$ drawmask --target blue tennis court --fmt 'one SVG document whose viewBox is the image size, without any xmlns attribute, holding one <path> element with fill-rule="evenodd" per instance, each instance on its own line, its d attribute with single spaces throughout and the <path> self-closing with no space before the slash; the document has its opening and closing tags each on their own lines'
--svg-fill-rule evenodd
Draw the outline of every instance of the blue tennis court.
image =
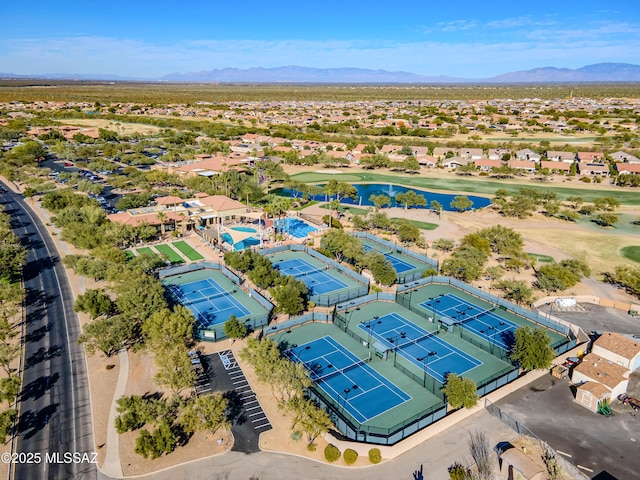
<svg viewBox="0 0 640 480">
<path fill-rule="evenodd" d="M 383 254 L 388 261 L 390 262 L 397 273 L 401 273 L 418 268 L 418 267 L 394 256 L 392 252 L 386 251 L 388 252 L 383 251 L 366 244 L 364 244 L 364 248 L 366 252 L 373 250 Z"/>
<path fill-rule="evenodd" d="M 455 373 L 460 375 L 482 364 L 483 363 L 438 337 L 439 331 L 429 332 L 418 326 L 395 312 L 381 317 L 372 319 L 359 325 L 361 329 L 384 345 L 389 350 L 394 350 L 415 365 L 423 369 L 426 373 L 443 384 L 448 373 Z"/>
<path fill-rule="evenodd" d="M 323 294 L 344 288 L 349 285 L 335 278 L 327 272 L 328 266 L 317 267 L 300 258 L 295 258 L 288 260 L 277 262 L 273 267 L 277 269 L 284 275 L 292 276 L 304 282 L 308 289 L 311 295 Z"/>
<path fill-rule="evenodd" d="M 227 292 L 211 278 L 209 278 L 180 285 L 168 285 L 167 287 L 173 296 L 181 303 L 190 309 L 200 324 L 205 328 L 209 327 L 215 324 L 226 322 L 230 316 L 235 315 L 238 319 L 251 314 L 251 312 L 232 296 L 235 291 Z"/>
<path fill-rule="evenodd" d="M 359 359 L 328 335 L 299 346 L 295 346 L 284 353 L 291 360 L 302 363 L 309 372 L 313 381 L 360 423 L 364 423 L 412 399 L 410 396 L 394 385 L 368 365 L 366 360 Z"/>
<path fill-rule="evenodd" d="M 445 316 L 450 318 L 463 328 L 485 339 L 491 344 L 508 351 L 513 343 L 514 335 L 518 325 L 492 312 L 493 308 L 483 309 L 453 294 L 445 294 L 423 302 L 420 306 L 440 316 Z"/>
</svg>

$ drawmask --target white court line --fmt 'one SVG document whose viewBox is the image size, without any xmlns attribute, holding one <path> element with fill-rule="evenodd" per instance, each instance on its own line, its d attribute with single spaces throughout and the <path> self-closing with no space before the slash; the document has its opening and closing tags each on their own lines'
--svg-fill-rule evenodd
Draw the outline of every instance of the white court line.
<svg viewBox="0 0 640 480">
<path fill-rule="evenodd" d="M 242 379 L 238 381 L 234 381 L 233 383 L 234 385 L 238 385 L 242 383 L 244 383 L 248 384 L 248 381 L 246 379 Z"/>
<path fill-rule="evenodd" d="M 576 467 L 591 473 L 593 472 L 593 470 L 587 467 L 582 466 L 578 464 L 577 466 L 576 464 Z"/>
<path fill-rule="evenodd" d="M 263 415 L 265 414 L 261 411 L 251 414 L 249 414 L 249 417 L 251 417 L 259 415 Z"/>
<path fill-rule="evenodd" d="M 254 425 L 254 430 L 255 430 L 269 426 L 270 428 L 271 426 L 270 422 L 265 424 L 259 425 Z"/>
<path fill-rule="evenodd" d="M 572 458 L 572 455 L 568 453 L 558 450 L 556 450 L 556 454 L 557 453 L 561 455 L 565 456 L 569 458 Z"/>
<path fill-rule="evenodd" d="M 261 408 L 259 405 L 254 407 L 248 408 L 245 407 L 246 412 L 258 409 L 262 409 Z"/>
</svg>

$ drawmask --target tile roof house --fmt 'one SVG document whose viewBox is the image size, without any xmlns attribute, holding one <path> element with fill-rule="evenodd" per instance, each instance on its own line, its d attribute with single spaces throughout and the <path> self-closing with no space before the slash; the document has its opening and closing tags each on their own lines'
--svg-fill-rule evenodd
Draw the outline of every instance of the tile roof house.
<svg viewBox="0 0 640 480">
<path fill-rule="evenodd" d="M 639 164 L 625 163 L 615 163 L 614 165 L 619 174 L 625 174 L 632 174 L 630 173 L 640 174 L 640 162 Z"/>
<path fill-rule="evenodd" d="M 606 332 L 596 339 L 593 343 L 591 352 L 614 361 L 618 364 L 633 371 L 640 368 L 640 339 L 636 339 L 614 332 Z"/>
<path fill-rule="evenodd" d="M 610 398 L 615 398 L 620 394 L 625 393 L 628 385 L 630 370 L 616 363 L 597 354 L 589 353 L 582 360 L 578 365 L 574 367 L 572 374 L 572 380 L 574 384 L 580 384 L 584 382 L 596 382 L 605 386 L 610 393 Z"/>
<path fill-rule="evenodd" d="M 582 163 L 578 163 L 578 170 L 581 175 L 596 175 L 609 176 L 610 173 L 608 164 L 590 163 L 586 164 Z"/>
<path fill-rule="evenodd" d="M 536 163 L 533 161 L 511 160 L 507 162 L 508 166 L 512 168 L 530 173 L 535 172 L 535 167 Z"/>
<path fill-rule="evenodd" d="M 631 154 L 627 153 L 623 151 L 619 151 L 610 155 L 610 156 L 614 162 L 620 162 L 627 163 L 640 164 L 640 159 Z"/>
<path fill-rule="evenodd" d="M 481 171 L 489 172 L 494 168 L 498 168 L 502 166 L 502 161 L 497 159 L 478 159 L 474 161 L 475 166 Z"/>
<path fill-rule="evenodd" d="M 541 161 L 539 166 L 543 169 L 548 169 L 552 171 L 565 172 L 569 172 L 571 168 L 571 164 L 565 162 L 553 161 Z"/>
<path fill-rule="evenodd" d="M 604 161 L 604 152 L 578 152 L 576 156 L 580 163 L 600 163 Z"/>
<path fill-rule="evenodd" d="M 522 149 L 515 152 L 515 157 L 519 160 L 539 162 L 541 158 L 541 155 L 534 151 L 530 149 Z"/>
<path fill-rule="evenodd" d="M 576 155 L 574 152 L 556 151 L 547 151 L 546 155 L 549 160 L 565 162 L 569 163 L 573 163 L 576 159 Z"/>
</svg>

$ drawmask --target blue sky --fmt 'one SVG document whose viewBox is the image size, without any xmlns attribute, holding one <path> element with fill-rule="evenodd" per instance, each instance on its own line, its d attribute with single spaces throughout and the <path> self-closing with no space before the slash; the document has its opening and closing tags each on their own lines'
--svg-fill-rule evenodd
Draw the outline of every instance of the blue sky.
<svg viewBox="0 0 640 480">
<path fill-rule="evenodd" d="M 188 72 L 230 67 L 242 68 L 293 65 L 322 68 L 349 67 L 407 71 L 427 75 L 446 75 L 473 78 L 486 77 L 506 72 L 548 66 L 575 68 L 599 62 L 640 63 L 640 5 L 637 0 L 608 1 L 576 0 L 494 1 L 421 1 L 387 2 L 332 0 L 314 2 L 194 0 L 179 2 L 139 0 L 112 0 L 107 2 L 34 0 L 23 2 L 5 0 L 0 2 L 0 72 L 21 74 L 60 73 L 112 74 L 148 78 L 175 72 Z"/>
</svg>

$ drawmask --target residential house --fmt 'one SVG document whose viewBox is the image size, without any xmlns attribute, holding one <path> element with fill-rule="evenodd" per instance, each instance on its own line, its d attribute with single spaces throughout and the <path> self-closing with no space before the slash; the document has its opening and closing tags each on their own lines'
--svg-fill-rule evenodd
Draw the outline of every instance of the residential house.
<svg viewBox="0 0 640 480">
<path fill-rule="evenodd" d="M 506 163 L 511 168 L 529 173 L 534 173 L 536 164 L 534 161 L 520 160 L 511 160 Z"/>
<path fill-rule="evenodd" d="M 518 160 L 529 161 L 540 162 L 541 158 L 541 155 L 534 151 L 530 149 L 522 149 L 515 152 L 515 155 Z"/>
<path fill-rule="evenodd" d="M 490 172 L 494 168 L 498 168 L 502 166 L 502 161 L 495 159 L 478 159 L 473 162 L 479 171 Z"/>
<path fill-rule="evenodd" d="M 572 164 L 576 160 L 576 155 L 574 152 L 556 151 L 547 151 L 546 157 L 549 159 L 547 160 L 564 162 Z"/>
<path fill-rule="evenodd" d="M 572 380 L 574 384 L 581 384 L 585 382 L 594 382 L 602 384 L 609 392 L 610 398 L 616 398 L 618 395 L 626 392 L 628 384 L 630 370 L 620 365 L 613 361 L 593 353 L 589 353 L 583 357 L 582 361 L 578 365 L 574 367 L 572 374 Z"/>
<path fill-rule="evenodd" d="M 637 370 L 640 366 L 640 339 L 636 339 L 619 333 L 611 332 L 606 332 L 596 339 L 593 343 L 591 350 L 591 354 L 596 354 L 613 361 L 617 364 L 633 371 Z"/>
<path fill-rule="evenodd" d="M 632 174 L 630 173 L 640 174 L 640 162 L 639 164 L 627 163 L 617 163 L 614 165 L 619 174 Z"/>
<path fill-rule="evenodd" d="M 610 156 L 614 162 L 619 162 L 636 164 L 640 163 L 640 159 L 631 154 L 627 153 L 623 151 L 619 151 L 610 155 Z"/>
<path fill-rule="evenodd" d="M 578 162 L 583 163 L 591 164 L 596 163 L 604 163 L 604 152 L 578 152 L 576 156 L 578 160 Z"/>
<path fill-rule="evenodd" d="M 488 150 L 488 156 L 487 154 L 488 159 L 493 160 L 502 160 L 505 154 L 507 154 L 511 152 L 507 149 L 501 148 L 492 148 Z"/>
<path fill-rule="evenodd" d="M 463 148 L 459 150 L 458 155 L 463 158 L 466 158 L 472 160 L 477 160 L 483 158 L 483 150 L 480 148 Z"/>
<path fill-rule="evenodd" d="M 591 175 L 593 176 L 598 175 L 607 177 L 610 173 L 608 164 L 592 163 L 587 164 L 579 163 L 578 166 L 578 170 L 581 175 Z"/>
<path fill-rule="evenodd" d="M 547 169 L 555 173 L 569 173 L 571 168 L 571 164 L 563 162 L 555 161 L 541 161 L 539 166 L 543 169 Z"/>
<path fill-rule="evenodd" d="M 437 162 L 438 160 L 434 157 L 430 155 L 416 155 L 416 159 L 421 166 L 421 167 L 428 168 L 434 168 L 437 166 Z"/>
<path fill-rule="evenodd" d="M 437 159 L 441 159 L 445 158 L 448 153 L 452 153 L 453 155 L 457 155 L 457 150 L 455 148 L 443 147 L 434 147 L 433 154 L 433 156 L 437 158 Z"/>
<path fill-rule="evenodd" d="M 461 166 L 466 166 L 471 160 L 467 158 L 463 158 L 459 156 L 455 156 L 450 158 L 446 158 L 442 160 L 442 164 L 445 168 L 449 169 L 453 169 L 457 168 Z"/>
</svg>

